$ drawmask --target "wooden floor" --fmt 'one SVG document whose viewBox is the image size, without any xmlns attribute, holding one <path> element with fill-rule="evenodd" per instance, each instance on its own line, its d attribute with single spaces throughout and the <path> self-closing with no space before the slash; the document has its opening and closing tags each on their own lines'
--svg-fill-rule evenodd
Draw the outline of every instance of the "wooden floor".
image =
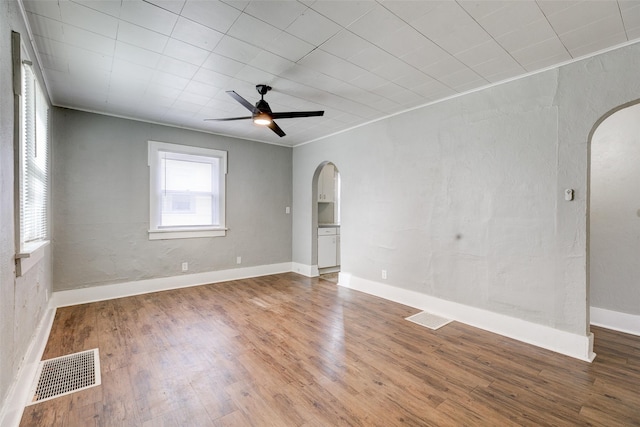
<svg viewBox="0 0 640 427">
<path fill-rule="evenodd" d="M 585 425 L 614 426 L 640 425 L 640 338 L 594 327 L 596 358 L 592 365 L 454 322 L 434 332 L 403 319 L 417 310 L 344 288 L 322 279 L 310 279 L 292 273 L 156 293 L 58 309 L 43 359 L 98 347 L 100 352 L 102 385 L 25 408 L 20 426 L 394 426 L 398 425 L 433 426 Z"/>
</svg>

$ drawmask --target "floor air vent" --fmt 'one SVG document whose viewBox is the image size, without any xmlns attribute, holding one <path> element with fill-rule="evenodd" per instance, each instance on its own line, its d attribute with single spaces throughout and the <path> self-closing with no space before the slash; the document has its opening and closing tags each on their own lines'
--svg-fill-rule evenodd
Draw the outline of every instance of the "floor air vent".
<svg viewBox="0 0 640 427">
<path fill-rule="evenodd" d="M 451 322 L 452 320 L 440 317 L 436 315 L 426 312 L 421 312 L 406 318 L 406 319 L 412 322 L 429 328 L 435 330 Z"/>
<path fill-rule="evenodd" d="M 30 405 L 102 384 L 101 383 L 99 357 L 98 348 L 95 349 L 46 360 L 40 362 L 37 370 L 35 379 L 30 392 L 31 400 L 27 405 Z"/>
</svg>

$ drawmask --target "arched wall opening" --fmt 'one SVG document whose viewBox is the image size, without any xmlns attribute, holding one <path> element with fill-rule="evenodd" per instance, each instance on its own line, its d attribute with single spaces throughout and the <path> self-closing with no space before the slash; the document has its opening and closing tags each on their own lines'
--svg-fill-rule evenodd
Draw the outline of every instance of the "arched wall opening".
<svg viewBox="0 0 640 427">
<path fill-rule="evenodd" d="M 589 137 L 589 172 L 587 253 L 588 261 L 588 292 L 591 324 L 640 335 L 640 284 L 637 279 L 640 275 L 640 166 L 640 99 L 617 107 L 605 115 L 594 125 Z"/>
<path fill-rule="evenodd" d="M 312 197 L 311 248 L 312 262 L 319 274 L 339 271 L 340 259 L 340 173 L 335 164 L 329 161 L 324 161 L 319 164 L 314 173 L 312 181 Z"/>
</svg>

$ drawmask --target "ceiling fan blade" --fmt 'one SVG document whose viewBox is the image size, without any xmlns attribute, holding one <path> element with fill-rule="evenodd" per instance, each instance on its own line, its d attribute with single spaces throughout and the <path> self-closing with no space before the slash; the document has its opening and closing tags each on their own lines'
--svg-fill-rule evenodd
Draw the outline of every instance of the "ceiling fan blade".
<svg viewBox="0 0 640 427">
<path fill-rule="evenodd" d="M 268 125 L 267 126 L 274 132 L 279 136 L 282 137 L 286 135 L 284 131 L 273 121 L 270 121 L 272 122 Z"/>
<path fill-rule="evenodd" d="M 213 118 L 203 119 L 206 121 L 232 121 L 237 120 L 252 119 L 252 116 L 245 116 L 247 117 L 243 117 L 223 118 Z"/>
<path fill-rule="evenodd" d="M 272 112 L 271 115 L 273 119 L 296 118 L 322 116 L 324 115 L 324 111 L 300 111 L 296 112 Z"/>
<path fill-rule="evenodd" d="M 234 91 L 226 91 L 227 95 L 228 94 L 250 111 L 254 114 L 256 114 L 260 111 L 257 108 L 241 96 Z"/>
</svg>

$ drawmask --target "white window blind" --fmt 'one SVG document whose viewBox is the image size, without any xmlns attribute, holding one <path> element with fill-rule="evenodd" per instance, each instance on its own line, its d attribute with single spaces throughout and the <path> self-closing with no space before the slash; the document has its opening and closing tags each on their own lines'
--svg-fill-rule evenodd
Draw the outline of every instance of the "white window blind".
<svg viewBox="0 0 640 427">
<path fill-rule="evenodd" d="M 149 146 L 150 187 L 150 239 L 221 236 L 225 234 L 225 196 L 226 152 L 217 150 L 150 141 Z"/>
<path fill-rule="evenodd" d="M 21 248 L 30 243 L 45 240 L 48 234 L 47 220 L 48 214 L 48 145 L 49 141 L 48 132 L 49 108 L 45 97 L 35 77 L 31 67 L 28 63 L 23 63 L 22 68 L 22 127 L 20 161 L 20 238 Z"/>
</svg>

